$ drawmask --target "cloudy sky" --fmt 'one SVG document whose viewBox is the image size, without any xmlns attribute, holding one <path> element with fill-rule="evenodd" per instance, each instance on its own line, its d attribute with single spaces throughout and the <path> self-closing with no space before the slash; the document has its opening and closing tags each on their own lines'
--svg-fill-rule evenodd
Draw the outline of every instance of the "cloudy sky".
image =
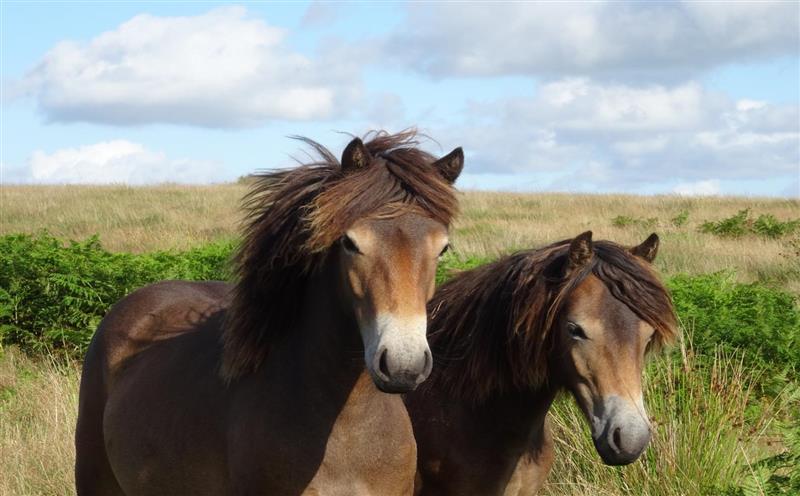
<svg viewBox="0 0 800 496">
<path fill-rule="evenodd" d="M 799 2 L 655 2 L 448 4 L 253 3 L 217 6 L 209 2 L 2 3 L 2 183 L 202 183 L 228 181 L 257 169 L 287 166 L 300 149 L 288 135 L 306 135 L 339 151 L 349 138 L 340 132 L 360 134 L 375 127 L 395 131 L 414 125 L 435 140 L 424 145 L 436 154 L 463 145 L 468 161 L 459 187 L 509 190 L 800 196 L 800 6 Z"/>
</svg>

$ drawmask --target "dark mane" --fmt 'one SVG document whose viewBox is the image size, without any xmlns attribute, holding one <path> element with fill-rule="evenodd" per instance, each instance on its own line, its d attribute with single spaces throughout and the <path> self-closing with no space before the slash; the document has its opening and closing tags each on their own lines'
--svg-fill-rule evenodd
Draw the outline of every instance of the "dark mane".
<svg viewBox="0 0 800 496">
<path fill-rule="evenodd" d="M 344 174 L 337 158 L 323 146 L 309 139 L 297 137 L 316 153 L 317 159 L 289 170 L 267 171 L 258 175 L 253 189 L 243 201 L 246 216 L 242 243 L 234 259 L 238 279 L 223 336 L 224 350 L 221 373 L 228 380 L 254 370 L 265 358 L 273 341 L 294 327 L 308 278 L 323 263 L 330 248 L 357 219 L 373 216 L 394 216 L 414 209 L 448 226 L 457 211 L 457 201 L 454 190 L 432 165 L 436 158 L 417 148 L 416 131 L 409 130 L 396 134 L 372 131 L 365 136 L 364 143 L 374 159 L 370 166 Z"/>
<path fill-rule="evenodd" d="M 570 241 L 564 240 L 536 250 L 522 251 L 476 269 L 459 274 L 439 288 L 429 306 L 429 342 L 437 362 L 430 380 L 452 395 L 479 401 L 492 393 L 534 388 L 548 381 L 548 356 L 553 350 L 552 332 L 571 292 L 591 273 L 599 278 L 614 296 L 655 329 L 654 346 L 660 346 L 674 339 L 677 333 L 677 324 L 669 293 L 648 264 L 640 261 L 624 247 L 609 241 L 593 242 L 594 257 L 583 269 L 567 277 L 562 276 Z"/>
</svg>

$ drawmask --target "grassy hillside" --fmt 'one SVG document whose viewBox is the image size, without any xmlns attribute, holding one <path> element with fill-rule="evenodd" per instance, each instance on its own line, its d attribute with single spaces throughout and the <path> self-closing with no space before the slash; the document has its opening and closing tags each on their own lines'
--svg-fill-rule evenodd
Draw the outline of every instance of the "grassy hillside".
<svg viewBox="0 0 800 496">
<path fill-rule="evenodd" d="M 593 229 L 596 239 L 610 239 L 623 243 L 638 243 L 655 230 L 662 238 L 662 248 L 657 264 L 664 274 L 688 273 L 693 274 L 734 269 L 738 280 L 746 282 L 759 281 L 779 286 L 800 295 L 800 231 L 773 238 L 751 233 L 737 237 L 700 232 L 704 223 L 730 218 L 745 209 L 750 209 L 752 218 L 769 214 L 780 221 L 800 220 L 800 201 L 787 199 L 713 198 L 685 198 L 673 196 L 644 197 L 621 195 L 519 194 L 482 192 L 465 192 L 462 196 L 462 214 L 454 226 L 451 242 L 459 256 L 484 258 L 573 236 L 585 230 Z M 99 233 L 103 246 L 111 250 L 137 253 L 168 249 L 183 249 L 212 241 L 235 238 L 240 220 L 239 201 L 248 188 L 243 183 L 212 186 L 103 187 L 93 186 L 7 186 L 0 188 L 0 235 L 46 229 L 59 238 L 82 240 Z"/>
<path fill-rule="evenodd" d="M 646 379 L 646 398 L 655 427 L 653 442 L 641 461 L 624 468 L 605 468 L 592 447 L 587 429 L 568 396 L 559 400 L 552 415 L 558 457 L 544 493 L 576 495 L 790 494 L 800 488 L 800 384 L 781 364 L 797 361 L 800 317 L 796 298 L 800 291 L 800 204 L 797 200 L 655 197 L 465 192 L 462 196 L 462 214 L 451 233 L 453 252 L 444 259 L 440 276 L 513 250 L 539 245 L 593 229 L 595 236 L 633 245 L 655 230 L 663 239 L 657 264 L 673 290 L 686 337 L 669 355 L 650 361 Z M 78 351 L 108 304 L 133 287 L 164 277 L 204 278 L 225 276 L 225 260 L 236 235 L 239 218 L 238 203 L 247 186 L 235 184 L 204 187 L 166 186 L 143 188 L 113 187 L 2 187 L 0 193 L 0 330 L 31 351 L 48 341 L 75 342 Z M 73 436 L 80 364 L 71 359 L 25 354 L 0 342 L 0 495 L 72 494 Z M 48 230 L 56 238 L 12 236 Z M 65 248 L 61 240 L 81 240 Z M 85 240 L 96 233 L 100 241 Z"/>
</svg>

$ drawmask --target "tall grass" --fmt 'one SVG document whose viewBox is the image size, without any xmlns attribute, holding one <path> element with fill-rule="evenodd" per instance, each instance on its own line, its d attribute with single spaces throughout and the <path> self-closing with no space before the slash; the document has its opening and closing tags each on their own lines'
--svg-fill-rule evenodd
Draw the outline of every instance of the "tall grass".
<svg viewBox="0 0 800 496">
<path fill-rule="evenodd" d="M 0 349 L 0 496 L 51 495 L 74 495 L 73 469 L 74 465 L 73 435 L 77 414 L 79 363 L 45 358 L 34 360 L 11 348 Z"/>
<path fill-rule="evenodd" d="M 625 244 L 638 244 L 652 232 L 658 232 L 662 242 L 656 265 L 663 274 L 702 274 L 734 269 L 738 282 L 762 282 L 800 294 L 800 255 L 798 251 L 799 233 L 774 238 L 752 235 L 732 238 L 699 231 L 704 222 L 727 218 L 746 208 L 759 215 L 766 214 L 785 220 L 800 218 L 800 201 L 794 199 L 772 200 L 752 198 L 719 197 L 707 198 L 685 198 L 674 196 L 657 196 L 546 194 L 520 194 L 481 192 L 466 192 L 462 200 L 462 215 L 458 218 L 452 237 L 453 250 L 466 257 L 495 257 L 511 250 L 541 245 L 574 236 L 585 230 L 592 230 L 596 239 L 608 239 Z"/>
<path fill-rule="evenodd" d="M 99 233 L 107 246 L 115 251 L 138 253 L 160 250 L 184 249 L 212 241 L 229 240 L 237 235 L 240 216 L 239 202 L 248 187 L 238 184 L 222 184 L 210 186 L 178 185 L 163 185 L 143 187 L 121 186 L 14 186 L 0 185 L 0 234 L 33 233 L 45 229 L 61 238 L 82 240 Z"/>
</svg>

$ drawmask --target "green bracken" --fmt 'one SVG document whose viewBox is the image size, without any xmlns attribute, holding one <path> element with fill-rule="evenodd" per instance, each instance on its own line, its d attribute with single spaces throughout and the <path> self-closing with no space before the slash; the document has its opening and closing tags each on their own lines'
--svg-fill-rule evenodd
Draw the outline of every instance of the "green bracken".
<svg viewBox="0 0 800 496">
<path fill-rule="evenodd" d="M 718 221 L 707 221 L 700 225 L 700 232 L 709 233 L 724 237 L 738 238 L 749 234 L 767 238 L 777 239 L 795 232 L 800 228 L 800 219 L 780 220 L 772 214 L 762 214 L 754 220 L 750 216 L 750 209 L 744 209 L 732 216 Z"/>
<path fill-rule="evenodd" d="M 183 279 L 200 280 L 229 278 L 228 261 L 234 244 L 230 242 L 219 242 L 182 252 L 156 252 L 144 254 L 114 253 L 104 250 L 96 236 L 85 241 L 65 243 L 45 233 L 34 235 L 11 235 L 0 237 L 0 345 L 17 344 L 27 350 L 39 350 L 64 351 L 75 356 L 82 355 L 97 325 L 110 306 L 131 291 L 152 282 L 168 279 Z"/>
<path fill-rule="evenodd" d="M 680 227 L 686 224 L 689 218 L 689 211 L 684 209 L 679 212 L 676 216 L 671 219 L 672 224 L 676 227 Z"/>
<path fill-rule="evenodd" d="M 618 215 L 612 219 L 612 225 L 616 227 L 620 227 L 635 226 L 647 229 L 653 228 L 658 222 L 658 218 L 653 217 L 651 218 L 639 218 L 623 215 Z"/>
</svg>

